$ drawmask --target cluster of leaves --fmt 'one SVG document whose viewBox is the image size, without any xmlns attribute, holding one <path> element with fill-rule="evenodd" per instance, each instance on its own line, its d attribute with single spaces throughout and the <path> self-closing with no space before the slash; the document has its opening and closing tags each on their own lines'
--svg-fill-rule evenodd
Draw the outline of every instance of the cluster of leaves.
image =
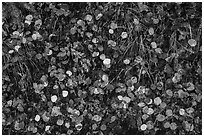
<svg viewBox="0 0 204 137">
<path fill-rule="evenodd" d="M 66 3 L 38 2 L 22 3 L 3 3 L 2 10 L 2 18 L 3 42 L 2 46 L 3 72 L 2 98 L 3 110 L 2 120 L 3 128 L 3 134 L 70 134 L 102 135 L 121 134 L 172 134 L 202 134 L 202 68 L 201 16 L 202 3 L 143 3 L 139 2 L 131 3 L 116 2 L 106 3 Z"/>
</svg>

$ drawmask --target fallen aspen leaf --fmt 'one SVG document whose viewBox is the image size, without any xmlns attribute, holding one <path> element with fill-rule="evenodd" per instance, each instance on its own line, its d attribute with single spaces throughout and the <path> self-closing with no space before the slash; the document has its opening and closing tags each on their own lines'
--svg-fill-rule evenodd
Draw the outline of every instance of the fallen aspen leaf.
<svg viewBox="0 0 204 137">
<path fill-rule="evenodd" d="M 143 131 L 147 129 L 147 125 L 146 124 L 142 124 L 141 127 L 140 127 L 142 131 Z"/>
<path fill-rule="evenodd" d="M 195 39 L 190 39 L 189 38 L 188 43 L 191 47 L 195 47 L 197 44 L 197 43 Z"/>
<path fill-rule="evenodd" d="M 154 28 L 151 27 L 151 29 L 150 27 L 148 31 L 150 35 L 153 35 L 154 33 Z"/>
</svg>

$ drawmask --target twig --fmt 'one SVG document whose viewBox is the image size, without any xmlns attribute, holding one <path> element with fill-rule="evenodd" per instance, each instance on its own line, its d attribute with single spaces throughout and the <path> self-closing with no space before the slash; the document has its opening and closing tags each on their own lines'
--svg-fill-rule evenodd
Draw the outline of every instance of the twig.
<svg viewBox="0 0 204 137">
<path fill-rule="evenodd" d="M 128 46 L 126 50 L 119 61 L 116 63 L 118 63 L 123 59 L 127 52 L 130 48 L 132 45 L 130 45 L 136 41 L 134 40 L 133 42 L 128 44 Z"/>
<path fill-rule="evenodd" d="M 178 44 L 182 46 L 185 50 L 190 52 L 193 53 L 194 53 L 192 50 L 188 49 L 176 40 L 175 40 Z"/>
<path fill-rule="evenodd" d="M 192 39 L 192 32 L 190 24 L 189 24 L 190 36 Z"/>
<path fill-rule="evenodd" d="M 139 82 L 141 77 L 141 73 L 143 69 L 143 66 L 142 66 L 139 72 L 138 81 Z"/>
<path fill-rule="evenodd" d="M 124 69 L 122 69 L 117 76 L 118 77 L 113 78 L 110 82 L 111 83 L 116 79 L 119 77 L 123 70 L 124 72 Z"/>
<path fill-rule="evenodd" d="M 52 33 L 53 33 L 57 22 L 58 20 L 58 16 L 54 24 Z"/>
<path fill-rule="evenodd" d="M 126 70 L 125 75 L 126 75 L 128 71 L 130 71 L 133 67 L 137 65 L 139 63 L 136 63 L 134 64 Z"/>
</svg>

